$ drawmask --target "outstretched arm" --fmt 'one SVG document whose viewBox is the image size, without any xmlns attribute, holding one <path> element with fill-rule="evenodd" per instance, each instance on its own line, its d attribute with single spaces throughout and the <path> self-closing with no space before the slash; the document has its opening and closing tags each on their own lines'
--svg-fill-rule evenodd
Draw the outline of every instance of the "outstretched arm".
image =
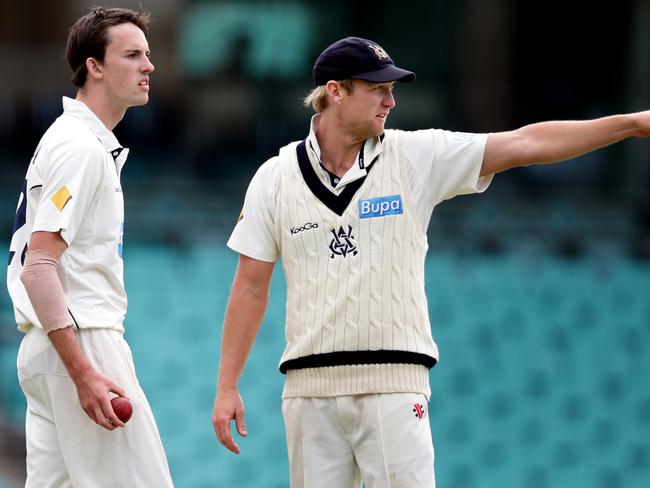
<svg viewBox="0 0 650 488">
<path fill-rule="evenodd" d="M 630 137 L 650 137 L 650 111 L 617 115 L 584 121 L 556 121 L 544 122 L 528 125 L 513 131 L 494 133 L 488 136 L 481 172 L 481 176 L 501 172 L 514 167 L 532 164 L 552 163 L 576 157 L 594 150 L 617 142 Z"/>
<path fill-rule="evenodd" d="M 239 261 L 232 287 L 224 321 L 217 389 L 212 417 L 212 423 L 219 441 L 228 449 L 237 454 L 241 451 L 233 439 L 230 430 L 231 422 L 234 418 L 239 435 L 247 436 L 244 419 L 244 407 L 237 386 L 240 377 L 267 308 L 270 282 L 275 263 L 265 262 L 241 255 Z"/>
</svg>

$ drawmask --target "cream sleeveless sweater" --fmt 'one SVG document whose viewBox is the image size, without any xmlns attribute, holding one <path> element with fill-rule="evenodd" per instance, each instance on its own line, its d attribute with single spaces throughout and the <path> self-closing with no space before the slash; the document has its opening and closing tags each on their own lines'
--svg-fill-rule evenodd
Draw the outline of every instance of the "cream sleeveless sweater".
<svg viewBox="0 0 650 488">
<path fill-rule="evenodd" d="M 280 370 L 287 374 L 283 397 L 316 396 L 332 396 L 371 393 L 416 392 L 430 396 L 428 369 L 437 363 L 438 352 L 431 333 L 424 287 L 424 261 L 428 243 L 413 213 L 400 132 L 387 130 L 383 142 L 383 150 L 376 160 L 368 163 L 370 168 L 365 178 L 351 183 L 337 196 L 322 184 L 308 159 L 304 143 L 293 143 L 280 150 L 280 172 L 275 223 L 287 285 L 286 330 L 287 345 L 280 362 Z"/>
</svg>

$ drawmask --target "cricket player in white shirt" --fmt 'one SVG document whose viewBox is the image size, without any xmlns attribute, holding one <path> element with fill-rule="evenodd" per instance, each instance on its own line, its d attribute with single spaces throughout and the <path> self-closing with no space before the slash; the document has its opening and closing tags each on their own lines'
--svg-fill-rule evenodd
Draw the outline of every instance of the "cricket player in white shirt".
<svg viewBox="0 0 650 488">
<path fill-rule="evenodd" d="M 650 135 L 650 111 L 585 121 L 545 122 L 498 134 L 467 134 L 434 129 L 411 132 L 383 128 L 394 105 L 393 84 L 415 80 L 412 72 L 396 67 L 386 51 L 373 41 L 350 36 L 331 45 L 317 58 L 313 71 L 315 87 L 306 100 L 316 111 L 306 140 L 289 144 L 259 168 L 247 191 L 243 211 L 227 245 L 241 254 L 225 316 L 217 390 L 212 421 L 218 440 L 232 452 L 240 452 L 229 430 L 234 419 L 239 435 L 247 435 L 243 404 L 237 385 L 267 306 L 270 281 L 275 262 L 281 257 L 287 282 L 286 343 L 279 370 L 286 375 L 283 404 L 292 488 L 359 488 L 363 481 L 368 488 L 434 488 L 434 450 L 427 415 L 430 392 L 428 370 L 436 364 L 439 354 L 431 333 L 424 287 L 424 260 L 428 245 L 426 231 L 435 204 L 458 195 L 485 191 L 494 174 L 517 166 L 565 160 L 629 137 Z"/>
<path fill-rule="evenodd" d="M 18 328 L 25 333 L 17 358 L 18 377 L 26 398 L 27 487 L 173 487 L 163 447 L 150 407 L 136 377 L 131 352 L 122 335 L 127 303 L 123 280 L 122 239 L 124 224 L 124 207 L 120 174 L 129 151 L 121 146 L 112 132 L 128 108 L 148 103 L 150 74 L 154 70 L 146 37 L 149 15 L 131 10 L 98 7 L 76 21 L 69 33 L 66 56 L 73 72 L 72 82 L 79 88 L 75 99 L 63 98 L 63 112 L 42 137 L 31 160 L 19 200 L 11 244 L 7 279 Z M 120 421 L 109 400 L 116 396 L 129 398 L 134 412 L 127 425 Z"/>
</svg>

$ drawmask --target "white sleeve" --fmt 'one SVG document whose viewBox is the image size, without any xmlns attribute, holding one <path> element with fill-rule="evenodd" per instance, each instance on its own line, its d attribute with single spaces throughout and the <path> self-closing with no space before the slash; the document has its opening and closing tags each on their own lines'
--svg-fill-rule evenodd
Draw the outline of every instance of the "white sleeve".
<svg viewBox="0 0 650 488">
<path fill-rule="evenodd" d="M 407 170 L 419 219 L 426 230 L 433 209 L 438 203 L 459 195 L 485 191 L 491 182 L 492 175 L 480 177 L 480 173 L 488 134 L 477 134 L 447 131 L 438 129 L 404 132 L 404 154 L 409 163 Z"/>
<path fill-rule="evenodd" d="M 48 160 L 41 162 L 47 165 L 43 173 L 43 178 L 39 201 L 37 205 L 32 232 L 37 231 L 57 232 L 61 229 L 61 235 L 68 245 L 73 241 L 81 224 L 86 216 L 100 184 L 104 177 L 103 154 L 97 148 L 85 146 L 76 142 L 68 142 L 51 148 L 45 156 Z"/>
<path fill-rule="evenodd" d="M 253 177 L 247 190 L 241 215 L 227 243 L 228 247 L 239 253 L 252 258 L 268 262 L 275 262 L 279 257 L 279 248 L 275 232 L 275 224 L 276 192 L 279 174 L 279 157 L 275 156 L 263 164 Z"/>
</svg>

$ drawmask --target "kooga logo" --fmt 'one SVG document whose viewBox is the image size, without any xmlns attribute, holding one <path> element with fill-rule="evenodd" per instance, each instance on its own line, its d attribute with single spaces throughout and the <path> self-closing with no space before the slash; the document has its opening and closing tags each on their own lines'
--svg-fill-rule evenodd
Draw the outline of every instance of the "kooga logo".
<svg viewBox="0 0 650 488">
<path fill-rule="evenodd" d="M 389 215 L 403 214 L 401 195 L 394 195 L 392 196 L 380 197 L 371 199 L 361 200 L 358 203 L 360 218 L 368 218 L 381 217 Z"/>
<path fill-rule="evenodd" d="M 306 223 L 306 224 L 300 227 L 296 228 L 290 228 L 290 231 L 292 235 L 294 235 L 300 232 L 308 230 L 315 229 L 319 227 L 317 223 Z"/>
</svg>

